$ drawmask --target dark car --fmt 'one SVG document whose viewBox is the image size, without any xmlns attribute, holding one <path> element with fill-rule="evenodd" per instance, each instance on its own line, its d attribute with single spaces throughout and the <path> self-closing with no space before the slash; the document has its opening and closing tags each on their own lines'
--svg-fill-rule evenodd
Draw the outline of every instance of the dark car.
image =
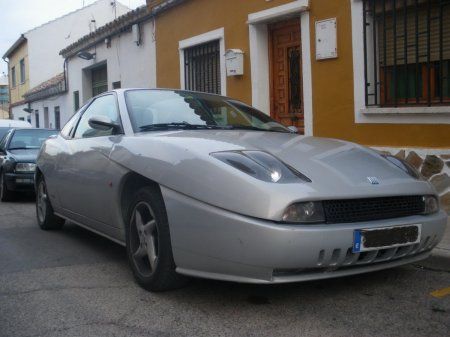
<svg viewBox="0 0 450 337">
<path fill-rule="evenodd" d="M 58 130 L 25 128 L 27 129 L 11 129 L 6 133 L 0 142 L 0 201 L 7 201 L 11 199 L 16 192 L 34 191 L 34 175 L 36 164 L 36 159 L 41 146 L 44 140 L 58 133 Z"/>
</svg>

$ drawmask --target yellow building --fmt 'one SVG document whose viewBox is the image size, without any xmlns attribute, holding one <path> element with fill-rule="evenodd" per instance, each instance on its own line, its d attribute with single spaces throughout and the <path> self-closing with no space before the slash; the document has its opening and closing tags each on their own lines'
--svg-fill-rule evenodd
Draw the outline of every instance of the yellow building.
<svg viewBox="0 0 450 337">
<path fill-rule="evenodd" d="M 0 119 L 9 119 L 9 111 L 5 110 L 3 110 L 0 106 Z"/>
<path fill-rule="evenodd" d="M 29 68 L 28 55 L 27 40 L 22 34 L 19 39 L 13 44 L 3 56 L 3 59 L 8 59 L 8 67 L 10 95 L 10 109 L 18 107 L 24 106 L 25 102 L 23 95 L 29 90 Z"/>
<path fill-rule="evenodd" d="M 213 92 L 229 96 L 251 104 L 287 125 L 295 125 L 306 135 L 338 138 L 356 142 L 390 152 L 406 159 L 433 181 L 439 192 L 450 202 L 449 178 L 450 140 L 450 5 L 437 1 L 426 1 L 326 0 L 147 0 L 148 7 L 155 15 L 156 29 L 152 37 L 156 46 L 155 68 L 158 87 L 180 88 Z M 228 54 L 238 59 L 243 54 L 242 70 L 238 61 L 238 76 L 229 72 L 234 66 L 226 60 Z"/>
</svg>

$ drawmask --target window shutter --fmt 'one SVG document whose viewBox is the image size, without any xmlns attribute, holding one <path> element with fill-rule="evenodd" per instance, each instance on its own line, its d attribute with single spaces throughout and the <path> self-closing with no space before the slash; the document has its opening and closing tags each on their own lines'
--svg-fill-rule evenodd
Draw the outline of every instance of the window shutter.
<svg viewBox="0 0 450 337">
<path fill-rule="evenodd" d="M 407 58 L 406 63 L 404 50 L 405 46 L 405 38 L 404 33 L 405 29 L 404 8 L 397 9 L 395 21 L 396 35 L 396 52 L 397 64 L 414 63 L 427 62 L 428 23 L 428 12 L 426 4 L 420 4 L 417 13 L 418 51 L 417 49 L 418 60 L 416 60 L 416 15 L 415 6 L 408 6 L 406 18 L 406 32 Z M 386 65 L 390 66 L 394 65 L 394 16 L 392 10 L 392 2 L 385 2 L 391 6 L 386 6 L 385 27 L 383 23 L 383 16 L 382 9 L 378 6 L 376 11 L 377 15 L 378 28 L 377 33 L 380 65 L 384 65 L 384 45 L 386 45 Z M 432 1 L 430 13 L 430 61 L 440 61 L 440 7 L 438 2 Z M 442 6 L 442 60 L 450 59 L 450 5 Z M 386 43 L 384 43 L 384 27 L 386 30 Z M 403 4 L 403 1 L 397 1 L 398 4 Z"/>
</svg>

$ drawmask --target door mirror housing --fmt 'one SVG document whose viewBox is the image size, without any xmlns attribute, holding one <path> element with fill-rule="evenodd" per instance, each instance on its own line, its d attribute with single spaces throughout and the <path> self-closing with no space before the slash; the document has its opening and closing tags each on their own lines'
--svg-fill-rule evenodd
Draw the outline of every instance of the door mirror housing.
<svg viewBox="0 0 450 337">
<path fill-rule="evenodd" d="M 298 133 L 298 128 L 294 126 L 288 126 L 288 129 L 293 133 Z"/>
<path fill-rule="evenodd" d="M 113 131 L 117 131 L 121 130 L 121 129 L 120 125 L 112 121 L 109 117 L 100 115 L 98 115 L 90 118 L 88 121 L 89 126 L 94 129 L 103 131 L 107 131 L 111 129 L 113 129 Z"/>
</svg>

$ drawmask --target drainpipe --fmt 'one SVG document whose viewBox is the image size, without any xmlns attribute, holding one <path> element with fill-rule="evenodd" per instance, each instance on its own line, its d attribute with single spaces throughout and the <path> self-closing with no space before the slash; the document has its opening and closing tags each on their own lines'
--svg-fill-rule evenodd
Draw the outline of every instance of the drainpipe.
<svg viewBox="0 0 450 337">
<path fill-rule="evenodd" d="M 11 118 L 11 88 L 10 77 L 9 60 L 7 61 L 5 57 L 2 57 L 3 60 L 6 64 L 7 62 L 8 76 L 8 93 L 9 101 L 8 116 L 10 120 Z"/>
<path fill-rule="evenodd" d="M 63 68 L 64 72 L 64 91 L 67 92 L 68 90 L 68 60 L 67 56 L 64 60 Z"/>
</svg>

